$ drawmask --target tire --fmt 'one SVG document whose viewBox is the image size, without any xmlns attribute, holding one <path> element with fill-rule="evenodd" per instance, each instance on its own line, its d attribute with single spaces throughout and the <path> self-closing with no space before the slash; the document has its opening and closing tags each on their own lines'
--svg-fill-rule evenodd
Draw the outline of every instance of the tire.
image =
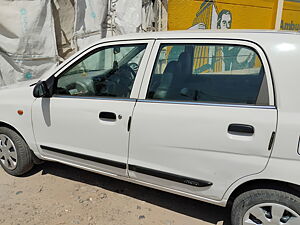
<svg viewBox="0 0 300 225">
<path fill-rule="evenodd" d="M 34 164 L 33 163 L 31 149 L 30 151 L 29 147 L 22 137 L 13 130 L 5 127 L 0 127 L 0 163 L 3 169 L 9 174 L 15 176 L 20 176 L 31 170 Z"/>
<path fill-rule="evenodd" d="M 256 189 L 244 193 L 238 196 L 234 201 L 232 206 L 231 217 L 232 225 L 243 225 L 258 224 L 265 225 L 263 224 L 273 225 L 281 224 L 290 225 L 296 225 L 300 224 L 300 198 L 292 194 L 282 191 L 271 189 Z"/>
</svg>

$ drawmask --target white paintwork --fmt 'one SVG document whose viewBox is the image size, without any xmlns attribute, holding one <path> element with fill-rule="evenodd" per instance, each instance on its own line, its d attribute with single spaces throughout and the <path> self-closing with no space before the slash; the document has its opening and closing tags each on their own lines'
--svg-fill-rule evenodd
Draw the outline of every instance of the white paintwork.
<svg viewBox="0 0 300 225">
<path fill-rule="evenodd" d="M 183 176 L 213 182 L 213 187 L 200 188 L 191 186 L 130 171 L 129 175 L 135 178 L 161 185 L 165 187 L 172 187 L 193 194 L 208 197 L 215 200 L 221 200 L 228 187 L 237 180 L 242 177 L 261 172 L 265 167 L 271 152 L 267 150 L 272 132 L 276 131 L 277 109 L 270 109 L 214 106 L 216 105 L 170 104 L 159 102 L 138 102 L 134 111 L 130 139 L 129 164 L 140 166 Z M 274 96 L 271 75 L 267 60 L 262 50 L 255 44 L 243 41 L 234 41 L 234 44 L 255 48 L 265 66 L 265 68 L 269 91 L 270 106 L 274 106 Z M 173 40 L 167 39 L 156 42 L 153 51 L 157 52 L 161 44 L 191 43 L 198 44 L 232 44 L 232 41 L 224 40 Z M 229 124 L 245 124 L 252 125 L 255 129 L 254 136 L 231 135 L 227 131 Z M 156 59 L 156 54 L 152 54 L 148 64 L 141 92 L 140 99 L 145 99 L 151 75 Z"/>
<path fill-rule="evenodd" d="M 112 45 L 122 41 L 139 42 L 149 42 L 149 47 L 145 54 L 136 79 L 131 97 L 143 100 L 145 96 L 154 59 L 157 52 L 158 42 L 173 39 L 172 42 L 198 42 L 241 43 L 256 48 L 263 61 L 267 74 L 267 80 L 270 93 L 271 105 L 277 106 L 264 109 L 256 108 L 229 107 L 214 105 L 195 105 L 150 103 L 144 102 L 114 101 L 99 99 L 52 98 L 48 99 L 35 99 L 32 95 L 33 88 L 27 83 L 17 86 L 0 89 L 0 121 L 11 125 L 20 133 L 37 156 L 44 159 L 57 161 L 82 168 L 194 198 L 220 205 L 224 205 L 232 192 L 240 185 L 250 180 L 265 179 L 282 181 L 300 185 L 299 164 L 300 157 L 297 152 L 300 129 L 299 78 L 300 38 L 299 34 L 286 32 L 262 31 L 191 31 L 138 34 L 103 39 L 88 50 L 82 50 L 58 67 L 56 71 L 51 71 L 41 79 L 45 80 L 53 74 L 57 75 L 76 60 L 94 48 L 104 45 Z M 210 181 L 215 184 L 210 188 L 188 187 L 159 179 L 131 173 L 131 178 L 109 167 L 93 166 L 84 162 L 46 155 L 37 146 L 42 142 L 57 147 L 94 156 L 126 162 L 128 158 L 130 163 Z M 228 123 L 236 122 L 253 124 L 258 132 L 252 137 L 233 137 L 226 133 Z M 103 124 L 98 118 L 98 113 L 104 109 L 121 112 L 124 119 L 115 124 Z M 267 149 L 271 133 L 276 129 L 276 138 L 271 154 Z M 127 132 L 127 117 L 132 114 L 133 118 L 130 136 Z M 100 141 L 99 133 L 105 135 L 104 148 L 98 148 Z M 45 119 L 50 114 L 51 128 L 47 127 Z M 91 142 L 88 146 L 79 140 L 84 137 Z M 24 116 L 16 114 L 19 109 L 24 110 Z M 187 113 L 195 120 L 185 119 Z M 64 141 L 61 135 L 69 132 Z M 198 134 L 186 136 L 186 132 Z M 120 137 L 111 139 L 116 133 Z M 130 137 L 130 148 L 126 146 Z M 150 53 L 154 40 L 156 44 Z M 161 137 L 159 133 L 168 135 Z M 155 152 L 147 152 L 151 148 Z M 201 117 L 197 114 L 201 110 Z M 199 167 L 195 167 L 199 160 Z"/>
<path fill-rule="evenodd" d="M 101 98 L 95 98 L 71 96 L 54 96 L 51 98 L 40 98 L 35 101 L 32 107 L 33 128 L 38 145 L 49 146 L 58 149 L 62 149 L 66 151 L 78 153 L 123 163 L 127 162 L 129 134 L 127 130 L 127 126 L 129 118 L 132 114 L 135 103 L 135 98 L 137 98 L 144 71 L 145 66 L 152 47 L 152 41 L 118 41 L 107 45 L 114 45 L 144 43 L 148 43 L 148 46 L 140 66 L 141 70 L 138 71 L 131 95 L 131 99 L 118 100 Z M 105 165 L 101 165 L 100 170 L 113 172 L 119 175 L 125 176 L 127 171 L 114 167 Z M 117 121 L 106 121 L 99 118 L 100 112 L 111 112 L 117 115 Z M 51 156 L 51 152 L 46 151 L 38 147 L 43 156 Z M 99 48 L 103 47 L 103 45 L 98 45 L 85 52 L 87 53 Z M 58 76 L 60 72 L 55 75 Z"/>
<path fill-rule="evenodd" d="M 228 187 L 234 182 L 240 178 L 249 175 L 261 172 L 266 165 L 270 154 L 268 147 L 269 142 L 272 132 L 276 130 L 276 122 L 277 116 L 276 109 L 256 109 L 232 107 L 175 104 L 138 102 L 133 115 L 130 143 L 129 164 L 131 164 L 179 175 L 212 182 L 214 184 L 209 188 L 200 188 L 174 182 L 163 179 L 155 179 L 146 175 L 130 172 L 130 176 L 149 182 L 154 182 L 163 186 L 174 188 L 194 194 L 209 197 L 216 200 L 221 200 L 223 195 Z M 255 134 L 252 136 L 234 135 L 227 133 L 228 126 L 235 123 L 252 125 L 255 129 Z"/>
<path fill-rule="evenodd" d="M 1 109 L 0 114 L 0 118 L 1 116 L 0 122 L 6 123 L 15 128 L 23 137 L 26 141 L 30 148 L 38 153 L 36 150 L 36 144 L 33 132 L 31 120 L 31 105 L 35 99 L 32 94 L 33 90 L 33 87 L 29 87 L 30 84 L 35 82 L 33 81 L 29 82 L 25 82 L 24 85 L 14 85 L 10 87 L 5 87 L 0 89 L 0 97 L 1 101 L 0 106 Z M 21 116 L 16 112 L 19 110 L 23 110 L 24 114 Z"/>
<path fill-rule="evenodd" d="M 129 116 L 131 116 L 135 102 L 129 101 L 113 101 L 98 99 L 53 97 L 49 99 L 37 99 L 33 105 L 32 109 L 33 127 L 38 145 L 50 146 L 55 148 L 105 159 L 126 163 L 127 159 L 129 134 L 127 131 L 127 124 Z M 121 114 L 122 118 L 115 121 L 104 121 L 99 118 L 99 112 L 114 112 L 117 116 Z M 120 175 L 127 175 L 122 171 L 118 168 L 102 165 L 100 169 L 113 172 Z M 47 156 L 52 152 L 43 151 L 43 149 L 39 148 L 41 154 Z"/>
</svg>

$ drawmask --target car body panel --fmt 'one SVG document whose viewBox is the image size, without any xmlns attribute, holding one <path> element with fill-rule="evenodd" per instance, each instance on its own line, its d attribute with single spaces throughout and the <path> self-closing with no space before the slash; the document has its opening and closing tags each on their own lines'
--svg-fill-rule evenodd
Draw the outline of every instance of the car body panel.
<svg viewBox="0 0 300 225">
<path fill-rule="evenodd" d="M 0 106 L 1 110 L 0 115 L 0 122 L 8 125 L 15 128 L 22 136 L 26 141 L 30 148 L 39 155 L 38 151 L 37 151 L 35 139 L 32 127 L 31 114 L 31 106 L 35 99 L 32 94 L 34 88 L 28 85 L 35 81 L 31 82 L 26 82 L 23 84 L 14 85 L 6 87 L 0 89 L 0 97 L 1 101 Z M 24 114 L 20 115 L 18 114 L 18 110 L 22 110 Z"/>
<path fill-rule="evenodd" d="M 259 173 L 264 169 L 268 161 L 270 153 L 268 149 L 269 141 L 272 133 L 276 128 L 277 113 L 275 109 L 246 108 L 200 105 L 170 104 L 162 102 L 137 102 L 133 116 L 132 125 L 132 131 L 130 137 L 130 150 L 129 165 L 134 165 L 206 181 L 213 183 L 212 186 L 200 188 L 184 184 L 180 184 L 164 179 L 158 179 L 154 176 L 150 176 L 130 171 L 130 175 L 135 178 L 168 187 L 178 188 L 180 190 L 212 198 L 219 201 L 228 187 L 235 181 L 244 176 Z M 253 136 L 231 134 L 227 132 L 228 126 L 235 123 L 244 124 L 250 124 L 255 128 L 255 132 Z"/>
<path fill-rule="evenodd" d="M 40 98 L 35 101 L 32 108 L 33 127 L 35 134 L 37 144 L 42 155 L 49 156 L 53 158 L 63 158 L 70 161 L 92 166 L 101 170 L 111 172 L 123 176 L 127 176 L 126 166 L 128 155 L 128 147 L 129 133 L 127 129 L 128 123 L 133 111 L 144 71 L 145 66 L 152 48 L 153 41 L 146 41 L 121 41 L 111 43 L 105 46 L 125 45 L 135 43 L 144 44 L 148 44 L 136 77 L 130 97 L 128 99 L 104 97 L 74 96 L 55 95 L 50 98 Z M 110 120 L 100 118 L 102 113 L 113 113 L 117 119 Z M 87 54 L 105 45 L 97 45 L 84 53 Z M 65 71 L 68 66 L 64 66 L 60 71 Z M 71 63 L 76 62 L 75 58 Z M 96 158 L 102 159 L 102 162 Z M 59 76 L 60 72 L 55 75 Z M 94 165 L 89 161 L 93 161 Z"/>
</svg>

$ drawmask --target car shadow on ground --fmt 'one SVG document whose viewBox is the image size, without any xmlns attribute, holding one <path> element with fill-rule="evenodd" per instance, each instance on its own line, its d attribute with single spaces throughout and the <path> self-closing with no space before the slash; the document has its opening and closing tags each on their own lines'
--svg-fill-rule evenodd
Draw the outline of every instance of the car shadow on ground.
<svg viewBox="0 0 300 225">
<path fill-rule="evenodd" d="M 202 202 L 173 194 L 161 191 L 124 181 L 101 175 L 72 167 L 58 163 L 51 162 L 47 162 L 41 165 L 38 165 L 30 172 L 25 176 L 30 176 L 41 171 L 43 175 L 48 174 L 95 186 L 102 188 L 106 190 L 132 197 L 133 198 L 144 201 L 157 206 L 165 208 L 169 210 L 207 222 L 214 224 L 216 224 L 220 221 L 224 221 L 222 225 L 231 225 L 230 220 L 230 213 L 229 209 Z"/>
</svg>

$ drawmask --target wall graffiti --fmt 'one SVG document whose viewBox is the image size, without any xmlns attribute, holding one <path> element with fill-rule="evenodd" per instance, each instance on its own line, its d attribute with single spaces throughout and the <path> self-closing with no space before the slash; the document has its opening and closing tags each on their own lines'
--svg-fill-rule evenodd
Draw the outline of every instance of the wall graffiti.
<svg viewBox="0 0 300 225">
<path fill-rule="evenodd" d="M 221 30 L 228 29 L 274 29 L 276 9 L 276 5 L 274 0 L 211 0 L 168 0 L 168 26 L 169 30 L 180 30 L 189 29 L 193 30 L 202 29 L 217 29 Z M 198 72 L 206 69 L 212 72 L 228 71 L 239 70 L 257 67 L 257 56 L 250 54 L 251 50 L 237 46 L 235 47 L 216 47 L 212 48 L 208 47 L 197 47 L 194 51 L 194 70 Z M 284 1 L 281 25 L 281 30 L 300 31 L 300 0 Z M 179 51 L 184 50 L 174 48 L 167 51 L 171 58 Z"/>
<path fill-rule="evenodd" d="M 272 0 L 192 0 L 168 0 L 168 29 L 171 30 L 196 29 L 274 29 L 276 18 L 276 12 L 277 6 L 276 1 Z M 295 31 L 300 30 L 300 0 L 285 0 L 283 7 L 281 29 L 284 30 L 293 30 Z"/>
<path fill-rule="evenodd" d="M 219 11 L 214 1 L 204 0 L 200 7 L 199 11 L 196 13 L 194 21 L 192 27 L 189 29 L 231 29 L 232 19 L 232 15 L 231 11 L 227 9 L 223 9 Z"/>
<path fill-rule="evenodd" d="M 281 24 L 280 29 L 283 30 L 298 31 L 300 31 L 300 24 L 293 22 L 295 21 L 287 22 L 285 20 L 281 20 Z"/>
<path fill-rule="evenodd" d="M 211 71 L 216 72 L 225 71 L 240 70 L 249 68 L 253 67 L 255 60 L 253 53 L 250 49 L 248 49 L 241 47 L 233 47 L 221 46 L 212 48 L 210 47 L 203 48 L 202 46 L 200 50 L 195 50 L 195 54 L 200 55 L 195 57 L 198 61 L 195 71 L 203 71 L 202 67 L 203 68 L 207 68 Z M 193 23 L 193 26 L 189 29 L 231 29 L 232 26 L 233 16 L 230 10 L 226 9 L 219 11 L 214 1 L 204 0 L 195 16 Z M 209 60 L 210 56 L 214 58 L 214 60 Z"/>
<path fill-rule="evenodd" d="M 217 24 L 217 29 L 231 29 L 232 19 L 232 13 L 228 10 L 223 9 L 218 15 Z"/>
</svg>

